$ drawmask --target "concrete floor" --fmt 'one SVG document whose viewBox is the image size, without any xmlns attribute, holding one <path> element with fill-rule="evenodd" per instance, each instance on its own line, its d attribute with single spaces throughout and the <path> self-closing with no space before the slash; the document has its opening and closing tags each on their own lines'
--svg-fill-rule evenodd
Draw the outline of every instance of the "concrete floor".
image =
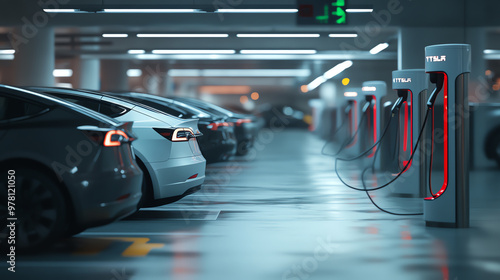
<svg viewBox="0 0 500 280">
<path fill-rule="evenodd" d="M 450 229 L 426 228 L 421 216 L 393 216 L 377 211 L 370 203 L 365 193 L 353 191 L 342 186 L 333 171 L 333 159 L 320 154 L 323 142 L 306 131 L 283 131 L 264 134 L 259 139 L 254 153 L 234 161 L 209 166 L 207 180 L 202 191 L 171 205 L 144 210 L 126 220 L 91 230 L 57 244 L 54 248 L 36 255 L 18 256 L 17 270 L 16 274 L 6 274 L 5 269 L 0 273 L 1 279 L 90 279 L 94 280 L 163 279 L 233 279 L 301 279 L 500 279 L 500 195 L 499 174 L 492 171 L 476 172 L 471 173 L 471 229 Z M 376 201 L 394 211 L 422 211 L 422 199 L 388 197 L 375 193 Z"/>
</svg>

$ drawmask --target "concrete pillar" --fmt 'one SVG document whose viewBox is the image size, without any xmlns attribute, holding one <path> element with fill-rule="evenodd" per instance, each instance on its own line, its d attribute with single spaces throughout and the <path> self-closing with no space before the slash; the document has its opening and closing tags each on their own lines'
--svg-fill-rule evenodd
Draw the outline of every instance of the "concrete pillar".
<svg viewBox="0 0 500 280">
<path fill-rule="evenodd" d="M 72 83 L 74 88 L 77 88 L 93 90 L 100 90 L 100 71 L 101 73 L 100 65 L 100 61 L 96 59 L 87 59 L 75 58 L 73 61 L 73 72 Z"/>
<path fill-rule="evenodd" d="M 424 50 L 426 46 L 436 44 L 459 43 L 465 43 L 464 28 L 447 27 L 445 28 L 441 27 L 429 28 L 424 28 L 404 27 L 399 29 L 398 42 L 398 70 L 409 69 L 424 69 L 425 55 Z"/>
<path fill-rule="evenodd" d="M 22 29 L 15 29 L 11 37 L 10 35 L 12 45 L 16 50 L 15 57 L 13 63 L 13 74 L 11 80 L 14 85 L 21 86 L 54 86 L 55 80 L 53 76 L 53 72 L 55 65 L 55 36 L 53 28 L 43 27 L 45 28 L 38 28 L 35 35 L 29 37 L 23 33 Z"/>
<path fill-rule="evenodd" d="M 103 91 L 128 91 L 129 89 L 128 78 L 127 74 L 128 66 L 128 61 L 124 60 L 101 60 L 101 85 L 100 89 Z"/>
</svg>

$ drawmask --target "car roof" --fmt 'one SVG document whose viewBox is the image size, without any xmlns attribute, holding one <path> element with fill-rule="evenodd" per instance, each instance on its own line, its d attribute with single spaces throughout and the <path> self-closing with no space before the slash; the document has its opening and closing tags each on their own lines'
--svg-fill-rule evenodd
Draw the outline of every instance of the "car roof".
<svg viewBox="0 0 500 280">
<path fill-rule="evenodd" d="M 118 126 L 122 124 L 114 119 L 104 115 L 96 112 L 87 108 L 64 100 L 59 98 L 43 94 L 24 88 L 17 87 L 6 85 L 0 85 L 0 89 L 2 89 L 8 93 L 14 93 L 19 97 L 34 101 L 43 103 L 49 106 L 60 106 L 66 109 L 72 110 L 77 113 L 85 115 L 103 123 L 106 123 L 113 126 Z"/>
<path fill-rule="evenodd" d="M 227 116 L 232 117 L 234 116 L 234 113 L 228 110 L 216 105 L 211 103 L 198 100 L 197 99 L 180 97 L 175 97 L 174 99 L 181 102 L 185 102 L 189 104 L 193 104 L 202 108 L 204 108 L 214 110 L 218 112 Z"/>
<path fill-rule="evenodd" d="M 120 97 L 102 92 L 90 90 L 80 89 L 65 88 L 49 87 L 28 87 L 31 89 L 38 90 L 43 92 L 59 94 L 66 94 L 78 96 L 95 99 L 102 99 L 102 97 L 106 97 L 110 99 L 119 105 L 132 109 L 140 111 L 143 110 L 152 112 L 157 114 L 166 115 L 169 117 L 181 120 L 181 119 L 146 105 L 131 100 L 120 98 Z"/>
</svg>

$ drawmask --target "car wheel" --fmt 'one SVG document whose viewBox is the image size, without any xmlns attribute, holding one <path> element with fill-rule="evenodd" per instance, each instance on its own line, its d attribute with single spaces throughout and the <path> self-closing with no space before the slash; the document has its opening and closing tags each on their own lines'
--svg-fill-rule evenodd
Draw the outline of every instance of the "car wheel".
<svg viewBox="0 0 500 280">
<path fill-rule="evenodd" d="M 15 168 L 15 204 L 14 214 L 17 219 L 16 224 L 16 247 L 20 250 L 33 250 L 47 245 L 63 236 L 67 228 L 67 204 L 57 182 L 52 178 L 46 174 L 38 170 L 30 168 Z M 11 217 L 7 209 L 7 182 L 2 180 L 0 188 L 2 193 L 2 197 L 0 203 L 0 207 L 5 214 L 1 216 L 2 221 L 6 221 L 7 217 Z M 4 226 L 1 230 L 6 234 L 9 229 Z"/>
<path fill-rule="evenodd" d="M 236 153 L 237 156 L 243 156 L 249 153 L 248 145 L 249 147 L 248 142 L 244 141 L 240 141 L 242 142 L 239 142 L 238 147 Z"/>
</svg>

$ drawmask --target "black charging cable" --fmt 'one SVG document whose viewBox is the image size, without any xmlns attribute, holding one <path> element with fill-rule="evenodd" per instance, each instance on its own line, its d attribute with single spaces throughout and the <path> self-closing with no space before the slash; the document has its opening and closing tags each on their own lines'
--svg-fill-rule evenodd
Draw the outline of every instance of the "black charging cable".
<svg viewBox="0 0 500 280">
<path fill-rule="evenodd" d="M 335 157 L 341 153 L 348 145 L 354 141 L 365 118 L 366 114 L 364 114 L 369 106 L 369 102 L 366 102 L 362 111 L 362 116 L 354 133 L 353 136 L 342 143 L 338 151 L 334 154 L 329 154 L 325 152 L 325 149 L 330 142 L 331 144 L 331 141 L 327 141 L 323 147 L 321 151 L 322 155 L 331 156 L 331 157 Z M 338 128 L 336 132 L 333 133 L 337 134 L 340 130 L 341 127 L 347 123 L 347 118 L 345 118 L 344 121 L 339 129 Z M 345 114 L 348 114 L 347 108 L 346 110 Z"/>
<path fill-rule="evenodd" d="M 365 192 L 373 205 L 378 209 L 383 212 L 394 215 L 406 216 L 413 215 L 423 215 L 423 213 L 398 213 L 386 210 L 376 204 L 374 200 L 370 196 L 369 192 L 381 189 L 386 187 L 398 179 L 406 170 L 410 165 L 415 154 L 418 149 L 419 144 L 423 135 L 424 130 L 426 126 L 430 111 L 433 110 L 434 105 L 436 98 L 438 94 L 441 90 L 443 86 L 444 79 L 444 75 L 436 73 L 431 73 L 431 82 L 436 84 L 436 87 L 432 93 L 427 103 L 428 108 L 421 128 L 419 134 L 417 141 L 408 161 L 403 168 L 399 174 L 394 178 L 385 184 L 381 186 L 374 188 L 368 189 L 364 180 L 364 174 L 371 168 L 369 167 L 364 169 L 361 175 L 362 185 L 363 183 L 363 189 L 356 188 L 345 183 L 339 175 L 337 167 L 337 161 L 335 162 L 336 166 L 335 167 L 336 173 L 340 180 L 347 186 L 352 189 Z M 394 115 L 395 108 L 399 108 L 403 102 L 400 97 L 393 107 L 391 112 L 393 113 L 381 138 L 378 142 L 379 143 L 385 135 L 386 131 L 389 126 L 391 120 Z M 377 147 L 371 167 L 372 171 L 374 171 L 374 167 L 375 161 L 379 150 Z M 429 185 L 431 193 L 432 193 L 431 185 L 430 187 Z M 433 118 L 434 116 L 434 110 L 433 112 Z M 431 179 L 429 176 L 429 182 Z M 399 125 L 398 130 L 399 132 Z"/>
</svg>

